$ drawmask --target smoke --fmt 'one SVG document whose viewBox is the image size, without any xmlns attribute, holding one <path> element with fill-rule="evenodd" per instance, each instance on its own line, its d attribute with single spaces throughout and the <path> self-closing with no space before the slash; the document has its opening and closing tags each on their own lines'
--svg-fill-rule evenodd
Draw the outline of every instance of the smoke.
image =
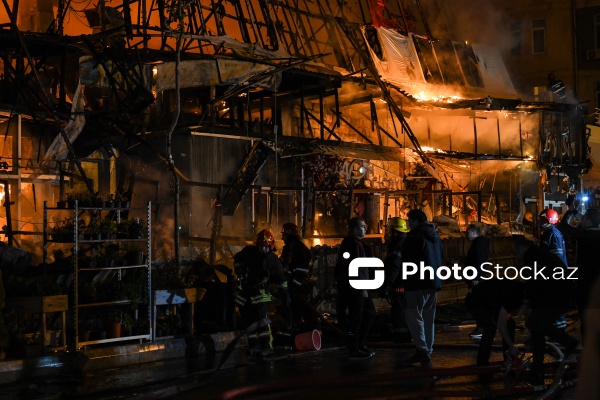
<svg viewBox="0 0 600 400">
<path fill-rule="evenodd" d="M 486 44 L 504 50 L 510 50 L 509 18 L 504 9 L 498 8 L 488 1 L 472 0 L 437 0 L 432 2 L 426 13 L 426 17 L 434 38 L 456 40 L 464 42 Z"/>
<path fill-rule="evenodd" d="M 174 257 L 175 253 L 174 246 L 174 212 L 173 210 L 174 200 L 171 181 L 172 177 L 170 173 L 162 163 L 156 164 L 145 164 L 139 161 L 135 167 L 136 172 L 135 183 L 132 196 L 132 208 L 136 210 L 131 212 L 128 218 L 139 218 L 146 222 L 147 214 L 143 211 L 147 206 L 149 200 L 153 202 L 151 214 L 152 240 L 152 259 L 162 258 L 165 259 Z M 180 210 L 180 217 L 183 213 Z"/>
</svg>

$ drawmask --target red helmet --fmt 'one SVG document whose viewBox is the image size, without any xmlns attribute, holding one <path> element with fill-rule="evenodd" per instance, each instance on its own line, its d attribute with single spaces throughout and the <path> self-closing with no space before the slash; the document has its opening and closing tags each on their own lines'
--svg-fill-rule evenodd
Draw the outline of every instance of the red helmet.
<svg viewBox="0 0 600 400">
<path fill-rule="evenodd" d="M 256 237 L 256 245 L 259 246 L 269 246 L 271 250 L 275 250 L 275 239 L 272 233 L 266 229 L 259 232 Z"/>
<path fill-rule="evenodd" d="M 551 224 L 555 224 L 557 223 L 559 219 L 558 214 L 555 210 L 551 209 L 547 209 L 542 211 L 539 215 L 540 218 L 544 218 Z"/>
<path fill-rule="evenodd" d="M 297 225 L 293 223 L 284 223 L 281 232 L 281 234 L 287 234 L 299 237 L 299 231 Z"/>
</svg>

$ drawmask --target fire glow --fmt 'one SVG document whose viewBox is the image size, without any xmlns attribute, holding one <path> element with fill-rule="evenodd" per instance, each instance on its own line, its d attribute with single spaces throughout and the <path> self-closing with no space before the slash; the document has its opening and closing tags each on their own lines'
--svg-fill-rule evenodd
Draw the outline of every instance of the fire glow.
<svg viewBox="0 0 600 400">
<path fill-rule="evenodd" d="M 461 98 L 456 96 L 451 96 L 435 95 L 422 91 L 413 95 L 414 98 L 421 101 L 429 101 L 447 103 L 453 103 L 457 101 L 461 100 Z"/>
</svg>

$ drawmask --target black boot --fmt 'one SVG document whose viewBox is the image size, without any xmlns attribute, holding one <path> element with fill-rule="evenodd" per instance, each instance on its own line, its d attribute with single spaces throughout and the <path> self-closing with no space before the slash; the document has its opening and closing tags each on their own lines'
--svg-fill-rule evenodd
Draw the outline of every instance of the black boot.
<svg viewBox="0 0 600 400">
<path fill-rule="evenodd" d="M 431 357 L 428 352 L 418 349 L 416 351 L 412 356 L 405 360 L 406 365 L 407 364 L 411 364 L 415 365 L 416 364 L 420 365 L 424 367 L 428 367 L 431 366 Z"/>
</svg>

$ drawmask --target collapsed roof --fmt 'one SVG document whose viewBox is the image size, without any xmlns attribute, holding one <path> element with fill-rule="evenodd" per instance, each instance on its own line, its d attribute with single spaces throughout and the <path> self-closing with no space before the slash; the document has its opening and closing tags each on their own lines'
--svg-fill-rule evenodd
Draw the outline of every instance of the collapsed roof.
<svg viewBox="0 0 600 400">
<path fill-rule="evenodd" d="M 227 1 L 185 3 L 161 1 L 153 8 L 148 1 L 115 3 L 108 7 L 102 2 L 84 11 L 60 0 L 62 12 L 51 25 L 51 33 L 25 33 L 25 22 L 12 20 L 0 30 L 1 56 L 5 71 L 2 101 L 5 111 L 31 114 L 37 121 L 57 120 L 56 136 L 44 159 L 64 160 L 69 152 L 86 153 L 108 141 L 112 146 L 150 132 L 159 134 L 167 129 L 170 121 L 156 116 L 169 114 L 173 104 L 169 94 L 178 86 L 196 106 L 178 122 L 177 132 L 203 131 L 217 134 L 249 136 L 268 140 L 278 125 L 263 119 L 263 101 L 313 102 L 320 110 L 313 112 L 301 104 L 301 113 L 321 127 L 319 140 L 329 139 L 348 140 L 338 129 L 345 124 L 358 135 L 356 140 L 374 146 L 406 147 L 395 139 L 400 130 L 411 138 L 408 145 L 426 164 L 431 156 L 469 158 L 487 157 L 531 159 L 538 151 L 523 149 L 521 125 L 531 111 L 571 112 L 568 105 L 524 104 L 520 101 L 497 49 L 432 36 L 420 2 L 416 2 L 421 19 L 416 18 L 407 1 L 390 2 L 354 1 L 333 3 L 321 0 L 297 4 L 286 1 Z M 551 117 L 547 125 L 557 131 L 542 140 L 558 142 L 546 161 L 582 166 L 586 147 L 576 123 L 558 124 Z M 436 132 L 427 113 L 446 109 L 448 117 L 461 117 L 471 121 L 475 136 L 464 140 L 443 130 Z M 232 107 L 245 106 L 248 120 L 260 112 L 259 124 L 207 124 L 207 109 L 219 117 L 234 118 Z M 93 32 L 73 35 L 75 21 L 65 17 L 83 12 Z M 347 116 L 357 110 L 371 120 L 371 133 L 361 132 Z M 496 125 L 495 146 L 484 150 L 480 124 Z M 518 121 L 518 128 L 511 127 L 510 140 L 501 135 L 502 119 Z M 281 131 L 282 136 L 315 137 L 307 124 L 296 133 Z M 399 126 L 379 123 L 381 110 L 387 111 Z M 43 26 L 43 12 L 33 12 L 34 26 Z M 494 110 L 512 114 L 508 117 L 479 114 Z M 334 114 L 335 125 L 325 125 L 327 113 Z M 419 115 L 424 116 L 428 126 L 419 128 Z M 28 3 L 22 1 L 19 13 L 26 12 Z M 180 56 L 178 84 L 174 73 Z M 567 132 L 568 140 L 563 145 L 559 139 Z M 75 144 L 75 149 L 68 149 L 66 139 Z M 429 151 L 421 145 L 439 150 Z M 519 118 L 511 112 L 522 112 Z"/>
</svg>

